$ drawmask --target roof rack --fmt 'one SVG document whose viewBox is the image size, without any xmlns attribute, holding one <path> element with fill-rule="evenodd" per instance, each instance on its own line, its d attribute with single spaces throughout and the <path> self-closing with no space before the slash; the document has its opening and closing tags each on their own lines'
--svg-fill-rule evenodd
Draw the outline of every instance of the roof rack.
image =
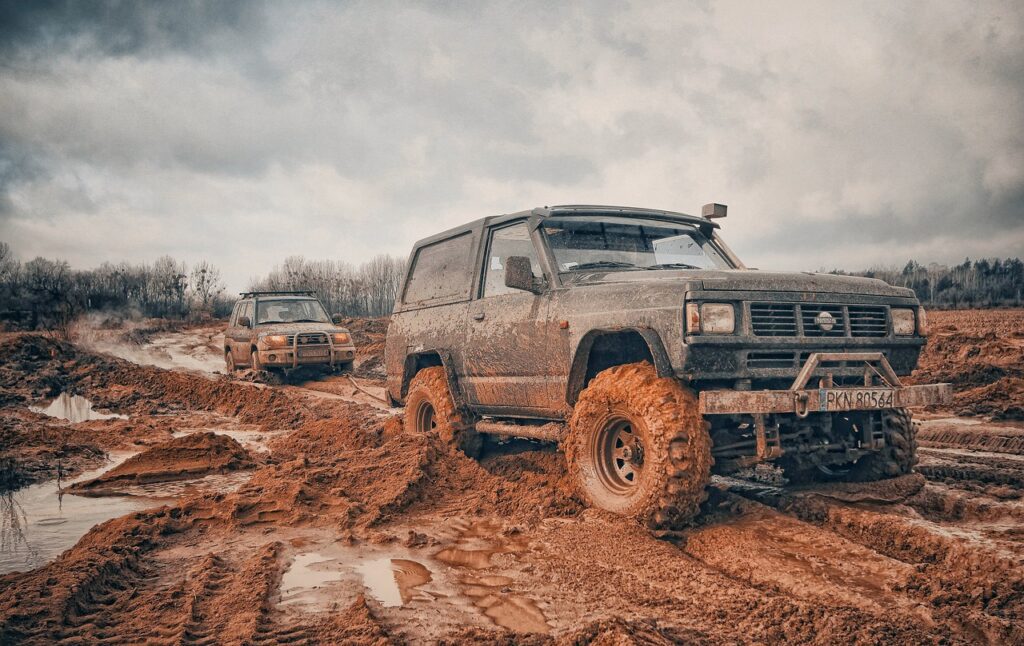
<svg viewBox="0 0 1024 646">
<path fill-rule="evenodd" d="M 315 290 L 297 290 L 293 291 L 283 290 L 271 290 L 269 291 L 252 291 L 240 293 L 240 296 L 244 298 L 256 296 L 273 295 L 299 295 L 316 296 Z"/>
</svg>

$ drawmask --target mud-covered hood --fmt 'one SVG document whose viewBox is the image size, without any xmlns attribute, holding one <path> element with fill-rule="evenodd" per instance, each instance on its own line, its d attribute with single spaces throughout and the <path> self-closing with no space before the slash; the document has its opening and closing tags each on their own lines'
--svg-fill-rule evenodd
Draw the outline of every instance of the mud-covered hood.
<svg viewBox="0 0 1024 646">
<path fill-rule="evenodd" d="M 690 289 L 738 291 L 810 292 L 902 297 L 913 296 L 912 290 L 892 286 L 881 280 L 875 279 L 805 272 L 767 272 L 755 270 L 659 270 L 651 271 L 585 272 L 562 275 L 563 281 L 571 285 L 634 282 L 649 282 L 661 285 L 674 281 L 688 284 Z"/>
<path fill-rule="evenodd" d="M 334 333 L 348 332 L 346 328 L 339 327 L 331 323 L 281 323 L 279 324 L 259 325 L 255 327 L 255 331 L 258 335 L 271 334 L 289 334 L 315 332 Z"/>
</svg>

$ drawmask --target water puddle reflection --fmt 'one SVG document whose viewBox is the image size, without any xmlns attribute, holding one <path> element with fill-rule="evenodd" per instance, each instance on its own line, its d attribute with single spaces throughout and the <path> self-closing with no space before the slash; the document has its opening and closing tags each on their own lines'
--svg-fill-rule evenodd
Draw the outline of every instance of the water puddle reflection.
<svg viewBox="0 0 1024 646">
<path fill-rule="evenodd" d="M 76 423 L 94 420 L 119 419 L 129 419 L 126 415 L 111 413 L 101 413 L 94 410 L 91 402 L 87 399 L 78 395 L 73 395 L 63 392 L 46 407 L 30 407 L 31 411 L 68 421 L 72 423 Z"/>
<path fill-rule="evenodd" d="M 14 492 L 0 495 L 0 574 L 18 570 L 26 570 L 41 566 L 72 546 L 96 524 L 153 505 L 153 499 L 125 497 L 88 498 L 63 494 L 57 479 L 46 482 L 29 486 Z M 98 469 L 83 473 L 75 481 L 94 478 L 130 457 L 132 452 L 110 453 L 111 462 Z"/>
</svg>

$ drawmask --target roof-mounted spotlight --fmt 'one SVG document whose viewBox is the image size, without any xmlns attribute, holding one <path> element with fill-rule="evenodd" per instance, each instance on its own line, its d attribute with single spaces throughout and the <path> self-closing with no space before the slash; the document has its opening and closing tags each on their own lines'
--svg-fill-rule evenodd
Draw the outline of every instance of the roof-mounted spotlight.
<svg viewBox="0 0 1024 646">
<path fill-rule="evenodd" d="M 726 217 L 727 211 L 727 205 L 715 203 L 704 204 L 702 208 L 702 216 L 707 219 L 714 219 Z"/>
</svg>

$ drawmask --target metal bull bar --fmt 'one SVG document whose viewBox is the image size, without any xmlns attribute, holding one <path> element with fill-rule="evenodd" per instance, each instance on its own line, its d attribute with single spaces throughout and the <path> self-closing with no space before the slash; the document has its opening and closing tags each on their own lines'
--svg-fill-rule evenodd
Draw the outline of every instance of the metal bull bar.
<svg viewBox="0 0 1024 646">
<path fill-rule="evenodd" d="M 699 410 L 702 415 L 747 413 L 754 414 L 782 414 L 793 413 L 802 418 L 813 412 L 828 412 L 898 408 L 948 403 L 952 396 L 951 385 L 946 383 L 908 386 L 903 385 L 882 352 L 824 352 L 811 354 L 788 390 L 764 390 L 756 391 L 722 390 L 704 391 L 699 394 Z M 848 387 L 834 387 L 831 373 L 822 377 L 818 388 L 807 388 L 807 384 L 822 364 L 835 362 L 864 363 L 864 386 Z"/>
</svg>

